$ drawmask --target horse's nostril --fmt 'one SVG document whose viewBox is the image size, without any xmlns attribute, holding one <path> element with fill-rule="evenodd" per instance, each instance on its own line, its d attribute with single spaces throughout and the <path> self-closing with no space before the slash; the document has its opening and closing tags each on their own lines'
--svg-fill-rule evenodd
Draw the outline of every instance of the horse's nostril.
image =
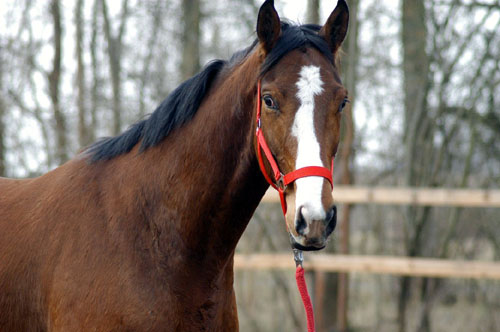
<svg viewBox="0 0 500 332">
<path fill-rule="evenodd" d="M 334 205 L 332 208 L 328 210 L 325 220 L 326 224 L 329 224 L 331 220 L 335 217 L 336 217 L 336 208 Z"/>
<path fill-rule="evenodd" d="M 326 232 L 327 236 L 332 233 L 336 226 L 337 218 L 337 211 L 336 206 L 332 206 L 332 207 L 328 212 L 326 217 L 325 220 L 327 227 Z"/>
<path fill-rule="evenodd" d="M 297 234 L 302 235 L 304 235 L 304 231 L 307 226 L 306 221 L 302 213 L 302 207 L 300 207 L 297 214 L 295 222 L 295 227 Z"/>
</svg>

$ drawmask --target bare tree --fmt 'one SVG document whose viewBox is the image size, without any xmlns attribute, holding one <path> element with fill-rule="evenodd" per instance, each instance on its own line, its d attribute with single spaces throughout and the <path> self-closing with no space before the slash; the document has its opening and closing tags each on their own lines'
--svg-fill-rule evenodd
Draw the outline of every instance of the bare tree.
<svg viewBox="0 0 500 332">
<path fill-rule="evenodd" d="M 6 108 L 4 99 L 3 80 L 3 59 L 2 54 L 3 48 L 0 44 L 0 176 L 6 176 L 6 158 L 5 139 L 6 137 L 4 121 L 6 114 Z"/>
<path fill-rule="evenodd" d="M 106 0 L 101 0 L 101 7 L 104 20 L 104 31 L 108 46 L 108 56 L 113 95 L 113 104 L 112 108 L 113 112 L 113 134 L 116 135 L 120 133 L 122 125 L 121 114 L 122 110 L 121 103 L 121 85 L 122 59 L 123 41 L 123 37 L 125 33 L 126 24 L 128 20 L 129 10 L 128 0 L 123 0 L 120 22 L 118 30 L 116 34 L 112 33 L 111 23 Z"/>
<path fill-rule="evenodd" d="M 74 23 L 76 27 L 76 47 L 77 69 L 76 79 L 78 91 L 77 99 L 78 117 L 78 142 L 81 147 L 88 145 L 90 142 L 90 136 L 88 132 L 87 117 L 87 111 L 85 103 L 86 97 L 85 67 L 83 56 L 84 31 L 83 20 L 83 12 L 84 0 L 78 0 L 75 7 L 75 21 Z"/>
<path fill-rule="evenodd" d="M 402 29 L 404 101 L 405 106 L 404 127 L 405 138 L 406 183 L 409 186 L 421 185 L 417 172 L 422 170 L 418 166 L 419 155 L 423 152 L 419 147 L 423 140 L 427 139 L 425 128 L 429 120 L 426 110 L 428 86 L 427 82 L 429 63 L 426 51 L 427 34 L 425 5 L 423 1 L 402 0 Z M 406 217 L 407 223 L 411 229 L 409 233 L 406 247 L 408 256 L 416 256 L 419 248 L 423 228 L 429 212 L 429 208 L 419 209 L 409 206 L 406 210 Z M 401 277 L 400 282 L 400 291 L 398 301 L 398 320 L 399 332 L 406 331 L 406 310 L 410 288 L 410 277 Z"/>
<path fill-rule="evenodd" d="M 307 23 L 320 24 L 320 0 L 308 0 L 307 13 Z"/>
<path fill-rule="evenodd" d="M 91 33 L 89 49 L 91 60 L 91 70 L 92 78 L 91 76 L 90 107 L 90 124 L 88 129 L 89 141 L 92 142 L 96 140 L 97 117 L 98 115 L 99 93 L 101 86 L 101 79 L 99 73 L 99 65 L 97 55 L 97 49 L 98 23 L 100 0 L 94 0 L 92 11 L 91 28 Z"/>
<path fill-rule="evenodd" d="M 7 81 L 5 89 L 6 93 L 5 97 L 8 101 L 12 110 L 16 108 L 20 110 L 23 117 L 33 117 L 36 121 L 40 129 L 43 138 L 44 150 L 46 157 L 46 168 L 54 167 L 54 155 L 58 153 L 49 137 L 54 136 L 51 132 L 54 128 L 54 124 L 53 111 L 42 108 L 40 101 L 42 94 L 34 79 L 35 74 L 39 74 L 48 78 L 50 74 L 40 67 L 37 61 L 37 57 L 40 53 L 42 44 L 36 39 L 32 24 L 33 20 L 31 13 L 33 5 L 33 1 L 26 1 L 20 9 L 22 13 L 17 31 L 14 37 L 8 41 L 5 51 L 13 55 L 10 59 L 15 59 L 23 66 L 16 65 L 16 61 L 12 61 L 11 67 L 9 73 L 16 76 L 21 80 L 22 84 L 18 85 L 12 84 L 11 80 Z M 20 159 L 23 152 L 23 145 L 12 146 L 12 150 Z M 28 105 L 26 101 L 27 97 L 31 99 L 33 105 Z M 19 37 L 24 34 L 27 35 L 26 41 Z M 16 167 L 22 168 L 21 164 Z M 41 114 L 45 112 L 45 116 Z"/>
<path fill-rule="evenodd" d="M 499 34 L 495 32 L 480 33 L 496 8 L 479 6 L 485 12 L 480 21 L 474 21 L 469 14 L 479 3 L 464 4 L 460 1 L 442 2 L 437 10 L 432 2 L 427 11 L 423 2 L 403 1 L 402 14 L 402 36 L 405 103 L 404 134 L 405 161 L 404 182 L 410 186 L 441 186 L 445 184 L 461 187 L 467 185 L 474 154 L 484 154 L 485 150 L 478 149 L 479 131 L 486 137 L 496 137 L 488 126 L 482 126 L 477 116 L 479 107 L 499 107 L 495 99 L 485 100 L 481 91 L 499 89 L 498 76 L 493 68 L 498 68 L 498 49 L 492 45 L 498 45 Z M 448 247 L 454 237 L 459 218 L 458 209 L 451 209 L 441 219 L 448 220 L 445 227 L 436 225 L 433 217 L 437 211 L 429 207 L 407 207 L 405 211 L 405 251 L 408 256 L 429 255 L 444 257 L 448 256 Z M 443 282 L 430 279 L 422 279 L 420 294 L 421 307 L 418 326 L 419 331 L 431 331 L 430 309 Z M 399 280 L 398 313 L 399 332 L 407 329 L 407 308 L 413 287 L 410 278 L 404 277 Z M 469 21 L 468 30 L 458 36 L 455 24 L 459 16 L 462 26 Z M 474 52 L 474 60 L 463 65 L 464 54 Z M 487 154 L 480 159 L 493 161 L 495 154 Z M 466 91 L 460 99 L 451 97 L 461 90 Z M 444 10 L 449 11 L 444 18 L 439 14 Z M 436 239 L 436 234 L 444 234 L 444 238 Z M 491 144 L 493 149 L 499 148 L 497 144 Z M 487 73 L 483 68 L 490 68 Z"/>
<path fill-rule="evenodd" d="M 488 141 L 500 133 L 497 128 L 493 125 L 495 117 L 489 118 L 493 121 L 482 122 L 481 116 L 477 116 L 479 108 L 486 106 L 487 114 L 493 114 L 498 107 L 498 103 L 493 96 L 492 91 L 498 91 L 500 84 L 498 73 L 499 65 L 498 50 L 497 46 L 500 35 L 497 31 L 500 24 L 500 19 L 496 20 L 496 26 L 490 32 L 484 33 L 487 21 L 500 7 L 486 6 L 478 2 L 467 4 L 457 1 L 452 1 L 445 7 L 449 12 L 447 19 L 440 21 L 437 17 L 434 3 L 430 6 L 428 23 L 434 32 L 431 47 L 431 61 L 439 64 L 442 78 L 432 83 L 437 86 L 438 98 L 432 129 L 443 137 L 441 145 L 436 148 L 434 162 L 426 177 L 431 184 L 449 182 L 451 177 L 456 187 L 466 187 L 470 182 L 474 160 L 478 158 L 478 154 L 487 153 L 480 159 L 493 162 L 498 153 L 491 153 L 481 147 L 481 136 L 486 137 Z M 417 329 L 422 332 L 432 330 L 431 310 L 442 293 L 447 282 L 443 280 L 423 278 L 420 288 L 421 307 Z M 455 17 L 461 16 L 460 12 L 473 12 L 478 9 L 485 14 L 482 20 L 471 25 L 467 34 L 454 41 L 459 51 L 451 57 L 447 51 L 437 36 L 444 35 L 452 30 Z M 449 257 L 451 253 L 450 246 L 460 235 L 460 217 L 465 211 L 459 208 L 452 208 L 444 218 L 446 222 L 440 230 L 442 235 L 436 243 L 433 254 L 441 258 Z M 457 76 L 461 60 L 465 52 L 469 52 L 472 47 L 476 48 L 474 52 L 475 61 L 466 65 L 469 71 L 459 72 L 467 81 L 468 95 L 464 101 L 450 101 L 447 91 L 453 91 L 452 77 Z M 449 127 L 440 127 L 435 125 L 440 119 L 452 117 L 453 121 Z M 463 168 L 452 178 L 448 168 L 459 163 Z M 454 148 L 454 142 L 460 140 L 461 148 L 458 152 Z M 483 48 L 475 46 L 474 40 L 482 40 Z M 489 91 L 485 99 L 479 91 Z M 493 150 L 498 148 L 498 144 L 490 144 Z M 427 238 L 435 227 L 425 233 Z M 490 67 L 494 68 L 491 72 L 483 70 Z M 471 105 L 465 109 L 464 104 Z M 485 241 L 479 237 L 477 241 Z"/>
<path fill-rule="evenodd" d="M 146 106 L 145 101 L 147 84 L 150 78 L 151 70 L 151 66 L 153 61 L 155 46 L 158 40 L 159 33 L 162 28 L 162 18 L 164 14 L 162 11 L 162 6 L 163 0 L 157 0 L 153 7 L 153 11 L 151 14 L 153 19 L 151 32 L 147 44 L 147 53 L 144 58 L 142 65 L 142 69 L 139 75 L 139 114 L 142 118 L 146 113 Z"/>
<path fill-rule="evenodd" d="M 61 109 L 60 100 L 60 86 L 62 66 L 61 64 L 62 52 L 62 39 L 63 31 L 60 7 L 60 4 L 58 0 L 52 0 L 50 7 L 50 10 L 53 22 L 53 29 L 54 33 L 53 38 L 54 53 L 52 70 L 48 75 L 50 97 L 52 104 L 55 123 L 56 139 L 56 162 L 61 164 L 68 160 L 68 152 L 67 129 L 66 118 Z"/>
<path fill-rule="evenodd" d="M 182 3 L 183 21 L 182 42 L 182 51 L 181 74 L 183 80 L 184 80 L 192 76 L 200 70 L 200 25 L 201 17 L 200 0 L 183 0 Z"/>
<path fill-rule="evenodd" d="M 342 141 L 340 153 L 341 185 L 351 185 L 353 181 L 354 153 L 354 141 L 355 129 L 354 120 L 352 112 L 356 95 L 357 73 L 357 68 L 359 55 L 358 36 L 358 0 L 353 0 L 349 2 L 350 10 L 349 33 L 345 42 L 347 55 L 343 57 L 342 66 L 344 73 L 344 83 L 349 92 L 350 102 L 344 110 L 343 118 L 344 122 L 342 134 Z M 348 331 L 348 311 L 349 285 L 348 274 L 344 273 L 340 273 L 338 277 L 337 310 L 337 327 L 339 331 Z M 340 247 L 340 252 L 348 255 L 350 243 L 350 219 L 352 206 L 349 204 L 344 204 L 342 211 L 342 217 L 340 225 L 340 234 L 341 238 Z"/>
</svg>

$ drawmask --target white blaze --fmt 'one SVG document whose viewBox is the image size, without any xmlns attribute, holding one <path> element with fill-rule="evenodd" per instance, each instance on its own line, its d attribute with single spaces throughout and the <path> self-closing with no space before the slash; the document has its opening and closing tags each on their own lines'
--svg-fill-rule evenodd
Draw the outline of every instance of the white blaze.
<svg viewBox="0 0 500 332">
<path fill-rule="evenodd" d="M 307 166 L 324 166 L 320 157 L 320 147 L 315 133 L 314 122 L 314 97 L 323 91 L 322 87 L 323 83 L 320 76 L 320 68 L 316 66 L 305 66 L 301 69 L 299 79 L 296 85 L 298 88 L 297 96 L 301 104 L 295 116 L 294 122 L 292 126 L 292 135 L 296 137 L 298 143 L 295 170 Z M 302 206 L 302 213 L 307 223 L 305 234 L 307 234 L 309 229 L 308 221 L 325 219 L 326 215 L 322 205 L 321 196 L 324 178 L 315 176 L 301 178 L 296 180 L 296 213 Z"/>
</svg>

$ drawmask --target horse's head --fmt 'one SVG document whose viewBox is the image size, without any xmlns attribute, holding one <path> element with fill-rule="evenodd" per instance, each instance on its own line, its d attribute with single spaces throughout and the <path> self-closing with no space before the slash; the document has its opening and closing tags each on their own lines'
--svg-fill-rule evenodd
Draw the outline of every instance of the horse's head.
<svg viewBox="0 0 500 332">
<path fill-rule="evenodd" d="M 257 123 L 280 172 L 285 175 L 305 167 L 315 166 L 316 172 L 303 174 L 287 185 L 283 185 L 283 178 L 278 178 L 270 160 L 264 157 L 263 165 L 265 176 L 279 188 L 283 189 L 286 202 L 285 217 L 294 248 L 305 250 L 317 250 L 324 247 L 327 238 L 336 226 L 336 211 L 331 192 L 331 184 L 327 176 L 331 169 L 339 141 L 341 113 L 347 101 L 347 91 L 342 85 L 335 59 L 340 46 L 346 34 L 348 22 L 348 9 L 344 0 L 340 0 L 323 27 L 310 25 L 298 26 L 282 24 L 271 0 L 267 0 L 260 8 L 257 25 L 260 53 L 262 58 L 260 82 L 260 117 Z M 263 148 L 257 137 L 255 143 L 258 154 Z"/>
</svg>

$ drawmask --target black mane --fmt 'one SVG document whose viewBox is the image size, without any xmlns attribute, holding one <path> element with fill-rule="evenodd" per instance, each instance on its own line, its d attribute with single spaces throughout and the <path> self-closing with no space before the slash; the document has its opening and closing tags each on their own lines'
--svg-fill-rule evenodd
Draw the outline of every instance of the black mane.
<svg viewBox="0 0 500 332">
<path fill-rule="evenodd" d="M 141 140 L 140 152 L 161 142 L 171 131 L 181 126 L 187 122 L 194 116 L 211 84 L 226 63 L 226 61 L 220 60 L 214 60 L 206 66 L 203 70 L 180 85 L 164 100 L 148 118 L 136 123 L 130 127 L 123 133 L 115 137 L 108 137 L 100 140 L 89 147 L 88 152 L 91 156 L 91 161 L 108 160 L 128 152 Z"/>
<path fill-rule="evenodd" d="M 111 159 L 119 155 L 129 152 L 137 144 L 141 141 L 140 152 L 159 143 L 173 130 L 180 127 L 193 118 L 210 86 L 225 66 L 232 66 L 242 61 L 254 48 L 258 43 L 257 39 L 251 46 L 234 54 L 229 61 L 221 60 L 215 60 L 211 62 L 200 72 L 177 87 L 156 109 L 148 118 L 134 124 L 123 133 L 115 137 L 108 137 L 100 140 L 89 147 L 86 152 L 91 158 L 92 162 Z M 288 23 L 281 23 L 282 33 L 272 50 L 267 56 L 261 67 L 260 75 L 264 75 L 272 67 L 286 54 L 295 49 L 308 46 L 316 48 L 334 64 L 333 56 L 325 40 L 317 34 L 320 28 L 316 25 L 292 25 Z"/>
</svg>

